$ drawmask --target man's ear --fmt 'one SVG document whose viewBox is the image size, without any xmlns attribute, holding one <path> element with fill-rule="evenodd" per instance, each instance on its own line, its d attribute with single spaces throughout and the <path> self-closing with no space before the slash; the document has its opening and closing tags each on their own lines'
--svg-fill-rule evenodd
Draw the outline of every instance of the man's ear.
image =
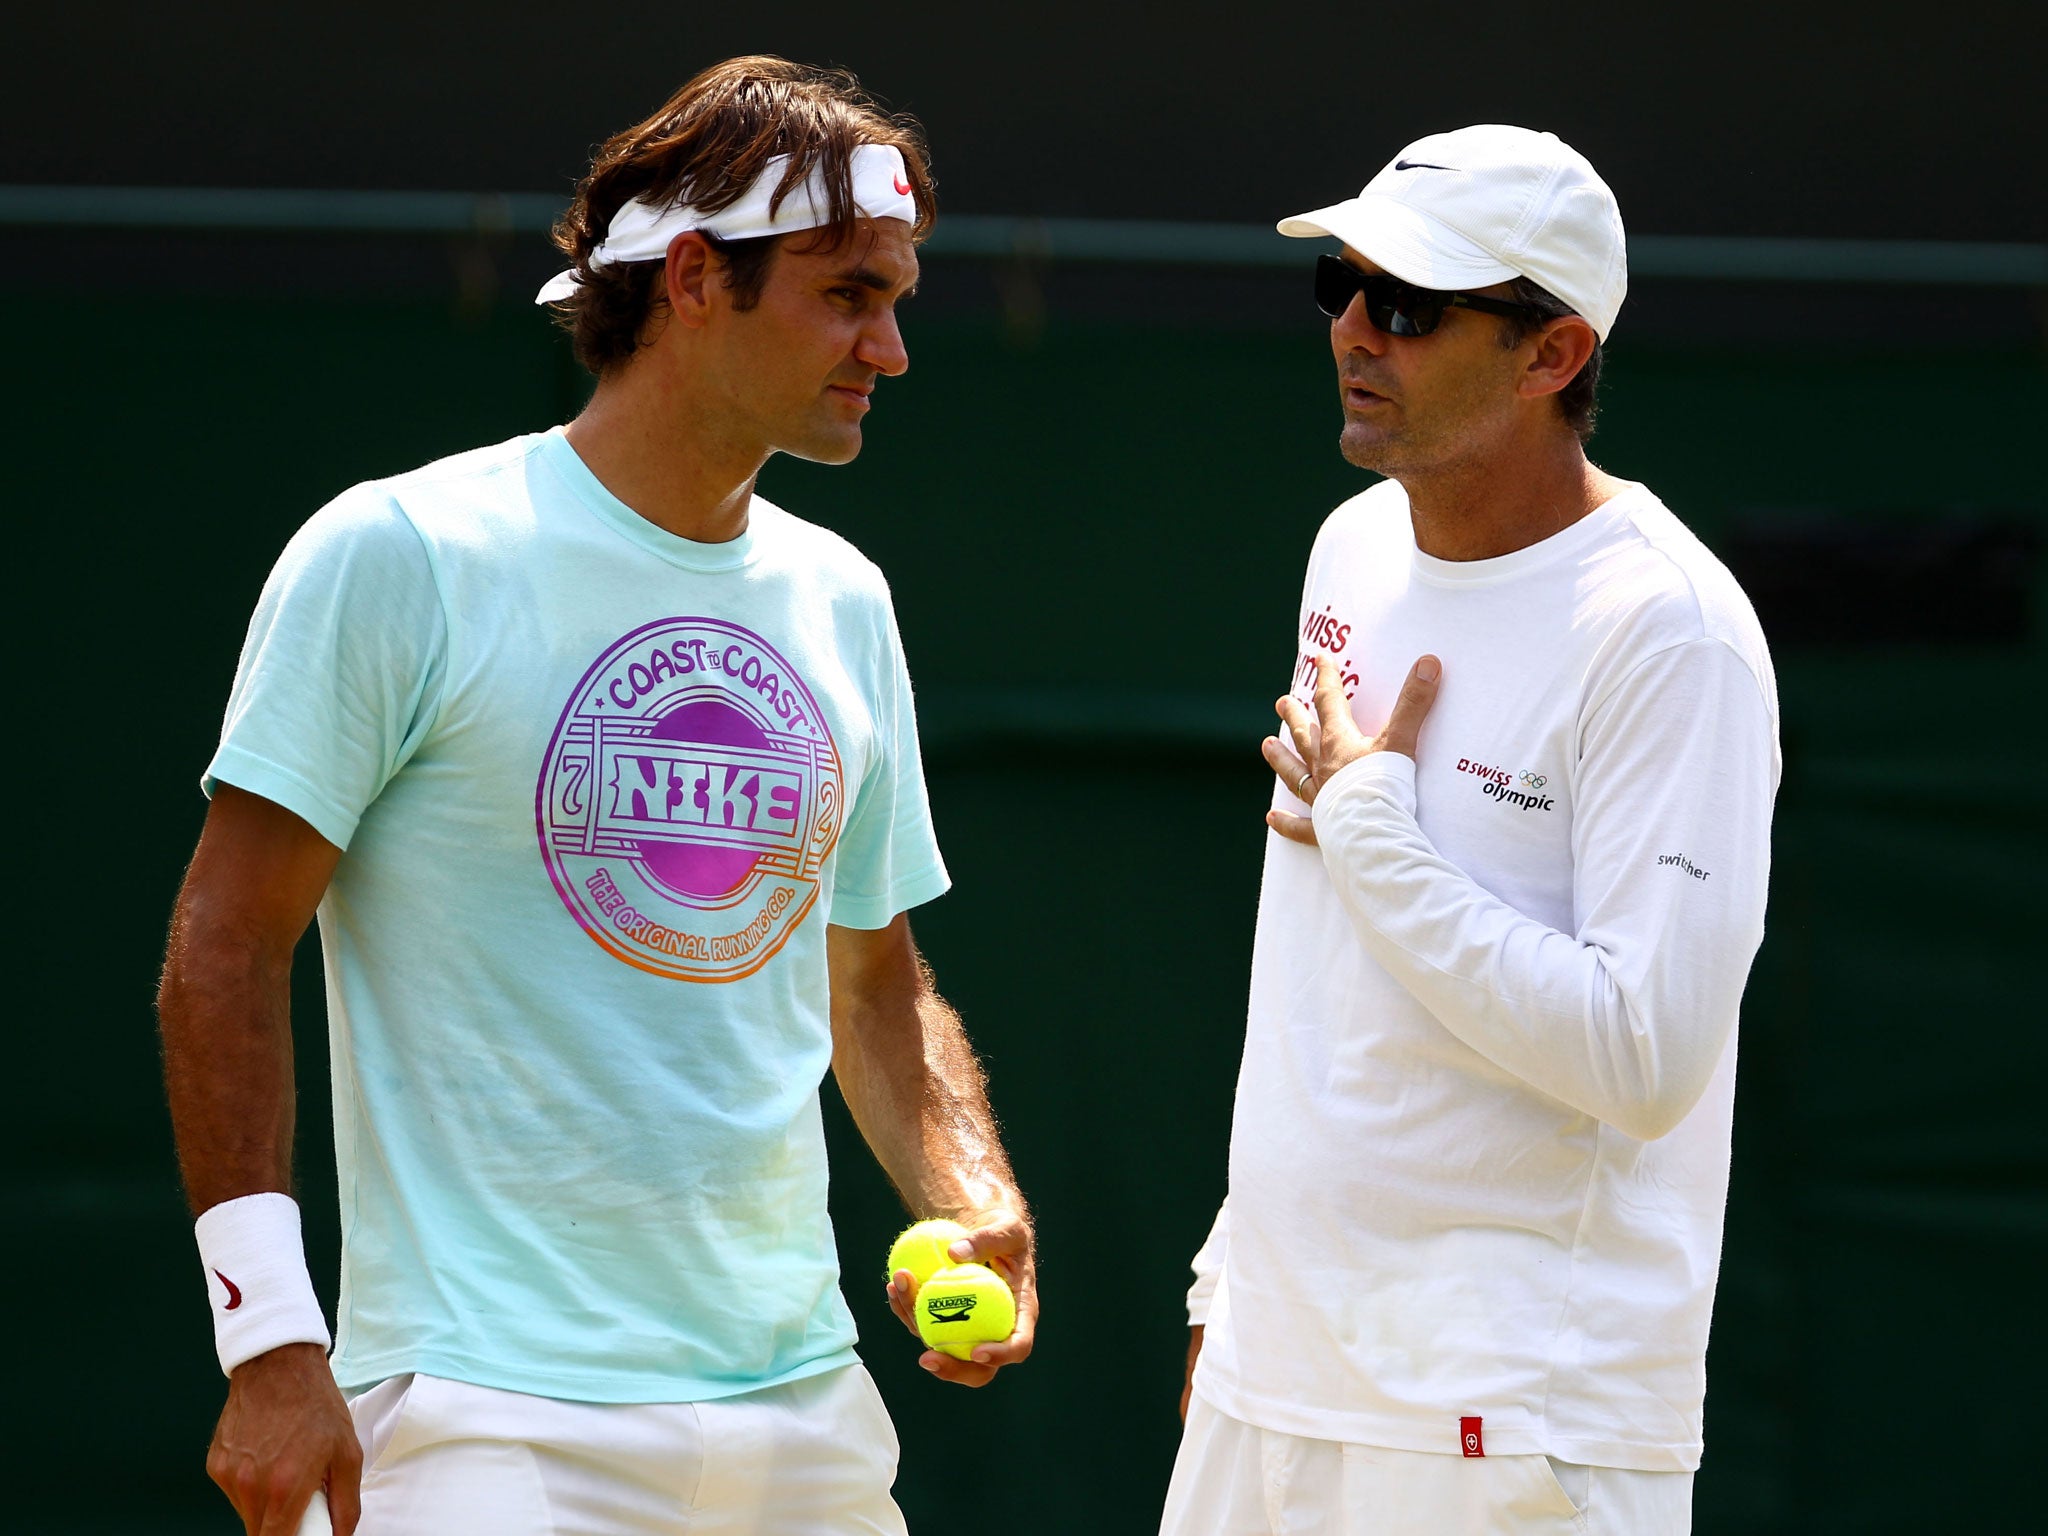
<svg viewBox="0 0 2048 1536">
<path fill-rule="evenodd" d="M 1534 353 L 1519 382 L 1518 391 L 1522 397 L 1532 399 L 1558 392 L 1568 385 L 1589 360 L 1599 343 L 1598 335 L 1589 322 L 1575 315 L 1552 320 L 1530 339 L 1534 345 Z"/>
<path fill-rule="evenodd" d="M 717 278 L 719 260 L 702 234 L 692 231 L 678 235 L 670 242 L 665 259 L 665 293 L 670 314 L 680 323 L 691 328 L 701 328 L 706 322 L 711 301 L 710 289 Z"/>
</svg>

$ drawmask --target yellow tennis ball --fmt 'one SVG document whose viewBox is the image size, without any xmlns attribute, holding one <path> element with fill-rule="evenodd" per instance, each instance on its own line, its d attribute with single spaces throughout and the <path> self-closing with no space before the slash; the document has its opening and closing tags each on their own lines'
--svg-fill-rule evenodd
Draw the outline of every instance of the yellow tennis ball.
<svg viewBox="0 0 2048 1536">
<path fill-rule="evenodd" d="M 969 1231 L 959 1223 L 946 1219 L 918 1221 L 897 1237 L 889 1252 L 887 1278 L 892 1279 L 898 1270 L 909 1270 L 913 1277 L 913 1291 L 937 1272 L 955 1263 L 947 1251 L 951 1244 L 967 1236 Z"/>
<path fill-rule="evenodd" d="M 959 1359 L 969 1359 L 973 1345 L 1007 1341 L 1016 1326 L 1015 1298 L 1008 1284 L 994 1270 L 979 1264 L 962 1264 L 939 1270 L 920 1287 L 914 1309 L 919 1335 L 929 1347 Z"/>
</svg>

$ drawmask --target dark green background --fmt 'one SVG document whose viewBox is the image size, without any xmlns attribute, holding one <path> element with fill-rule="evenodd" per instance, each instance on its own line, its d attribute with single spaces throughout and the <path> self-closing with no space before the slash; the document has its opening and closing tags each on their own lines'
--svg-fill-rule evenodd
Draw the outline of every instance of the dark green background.
<svg viewBox="0 0 2048 1536">
<path fill-rule="evenodd" d="M 920 938 L 986 1057 L 1019 1172 L 1040 1210 L 1046 1316 L 1035 1360 L 980 1394 L 932 1383 L 879 1303 L 879 1263 L 901 1213 L 828 1088 L 838 1229 L 865 1352 L 903 1432 L 901 1499 L 914 1527 L 1144 1533 L 1156 1518 L 1175 1442 L 1186 1264 L 1221 1193 L 1268 781 L 1255 750 L 1291 661 L 1300 569 L 1319 518 L 1364 481 L 1337 458 L 1328 360 L 1318 324 L 1118 324 L 1055 308 L 1040 330 L 962 305 L 911 324 L 912 373 L 883 388 L 862 459 L 841 471 L 774 461 L 764 491 L 851 536 L 891 573 L 922 708 L 935 813 L 957 889 L 915 917 Z M 6 1308 L 17 1338 L 8 1528 L 36 1532 L 232 1530 L 200 1466 L 220 1383 L 161 1103 L 149 1000 L 165 914 L 204 811 L 198 792 L 249 606 L 289 531 L 345 484 L 565 418 L 583 387 L 546 324 L 522 306 L 132 292 L 112 283 L 17 311 L 12 521 L 17 935 Z M 1701 1532 L 1871 1532 L 2014 1528 L 2043 1338 L 2035 1317 L 2048 1239 L 2042 1012 L 2036 1000 L 2044 640 L 2037 624 L 2023 643 L 1779 647 L 1786 752 L 1769 931 L 1744 1012 L 1735 1168 L 1697 1507 Z M 1630 340 L 1625 326 L 1611 359 L 1598 461 L 1655 488 L 1712 543 L 1761 508 L 1930 525 L 1965 505 L 2048 522 L 2037 466 L 2048 381 L 2040 346 Z M 302 1060 L 300 1168 L 316 1277 L 331 1300 L 336 1248 L 317 959 L 309 940 L 295 989 Z"/>
</svg>

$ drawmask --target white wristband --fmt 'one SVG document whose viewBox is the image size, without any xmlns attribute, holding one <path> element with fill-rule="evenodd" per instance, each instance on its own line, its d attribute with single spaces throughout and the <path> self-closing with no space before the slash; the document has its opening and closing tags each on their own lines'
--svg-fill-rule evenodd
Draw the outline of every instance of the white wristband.
<svg viewBox="0 0 2048 1536">
<path fill-rule="evenodd" d="M 313 1289 L 304 1255 L 299 1209 L 294 1199 L 279 1193 L 259 1193 L 216 1204 L 198 1217 L 195 1229 L 214 1319 L 216 1347 L 223 1371 L 230 1374 L 239 1364 L 286 1343 L 314 1343 L 326 1350 L 331 1342 L 323 1313 Z"/>
</svg>

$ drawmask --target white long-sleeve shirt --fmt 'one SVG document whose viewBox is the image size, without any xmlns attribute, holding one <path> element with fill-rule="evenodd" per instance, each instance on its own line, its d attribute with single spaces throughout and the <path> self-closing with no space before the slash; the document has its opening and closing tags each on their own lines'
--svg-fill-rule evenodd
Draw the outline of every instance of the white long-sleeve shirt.
<svg viewBox="0 0 2048 1536">
<path fill-rule="evenodd" d="M 1464 1418 L 1481 1418 L 1485 1450 L 1655 1471 L 1698 1465 L 1707 1335 L 1726 1195 L 1738 1001 L 1762 932 L 1778 756 L 1775 681 L 1755 615 L 1730 575 L 1646 489 L 1634 485 L 1554 537 L 1492 561 L 1445 563 L 1415 548 L 1404 492 L 1387 481 L 1338 508 L 1315 543 L 1304 597 L 1295 693 L 1308 699 L 1317 649 L 1338 659 L 1361 728 L 1377 732 L 1416 656 L 1439 655 L 1444 679 L 1415 757 L 1379 753 L 1350 765 L 1318 790 L 1313 813 L 1320 849 L 1269 839 L 1232 1141 L 1228 1213 L 1205 1246 L 1194 1310 L 1215 1282 L 1195 1389 L 1236 1418 L 1289 1434 L 1455 1454 Z"/>
</svg>

